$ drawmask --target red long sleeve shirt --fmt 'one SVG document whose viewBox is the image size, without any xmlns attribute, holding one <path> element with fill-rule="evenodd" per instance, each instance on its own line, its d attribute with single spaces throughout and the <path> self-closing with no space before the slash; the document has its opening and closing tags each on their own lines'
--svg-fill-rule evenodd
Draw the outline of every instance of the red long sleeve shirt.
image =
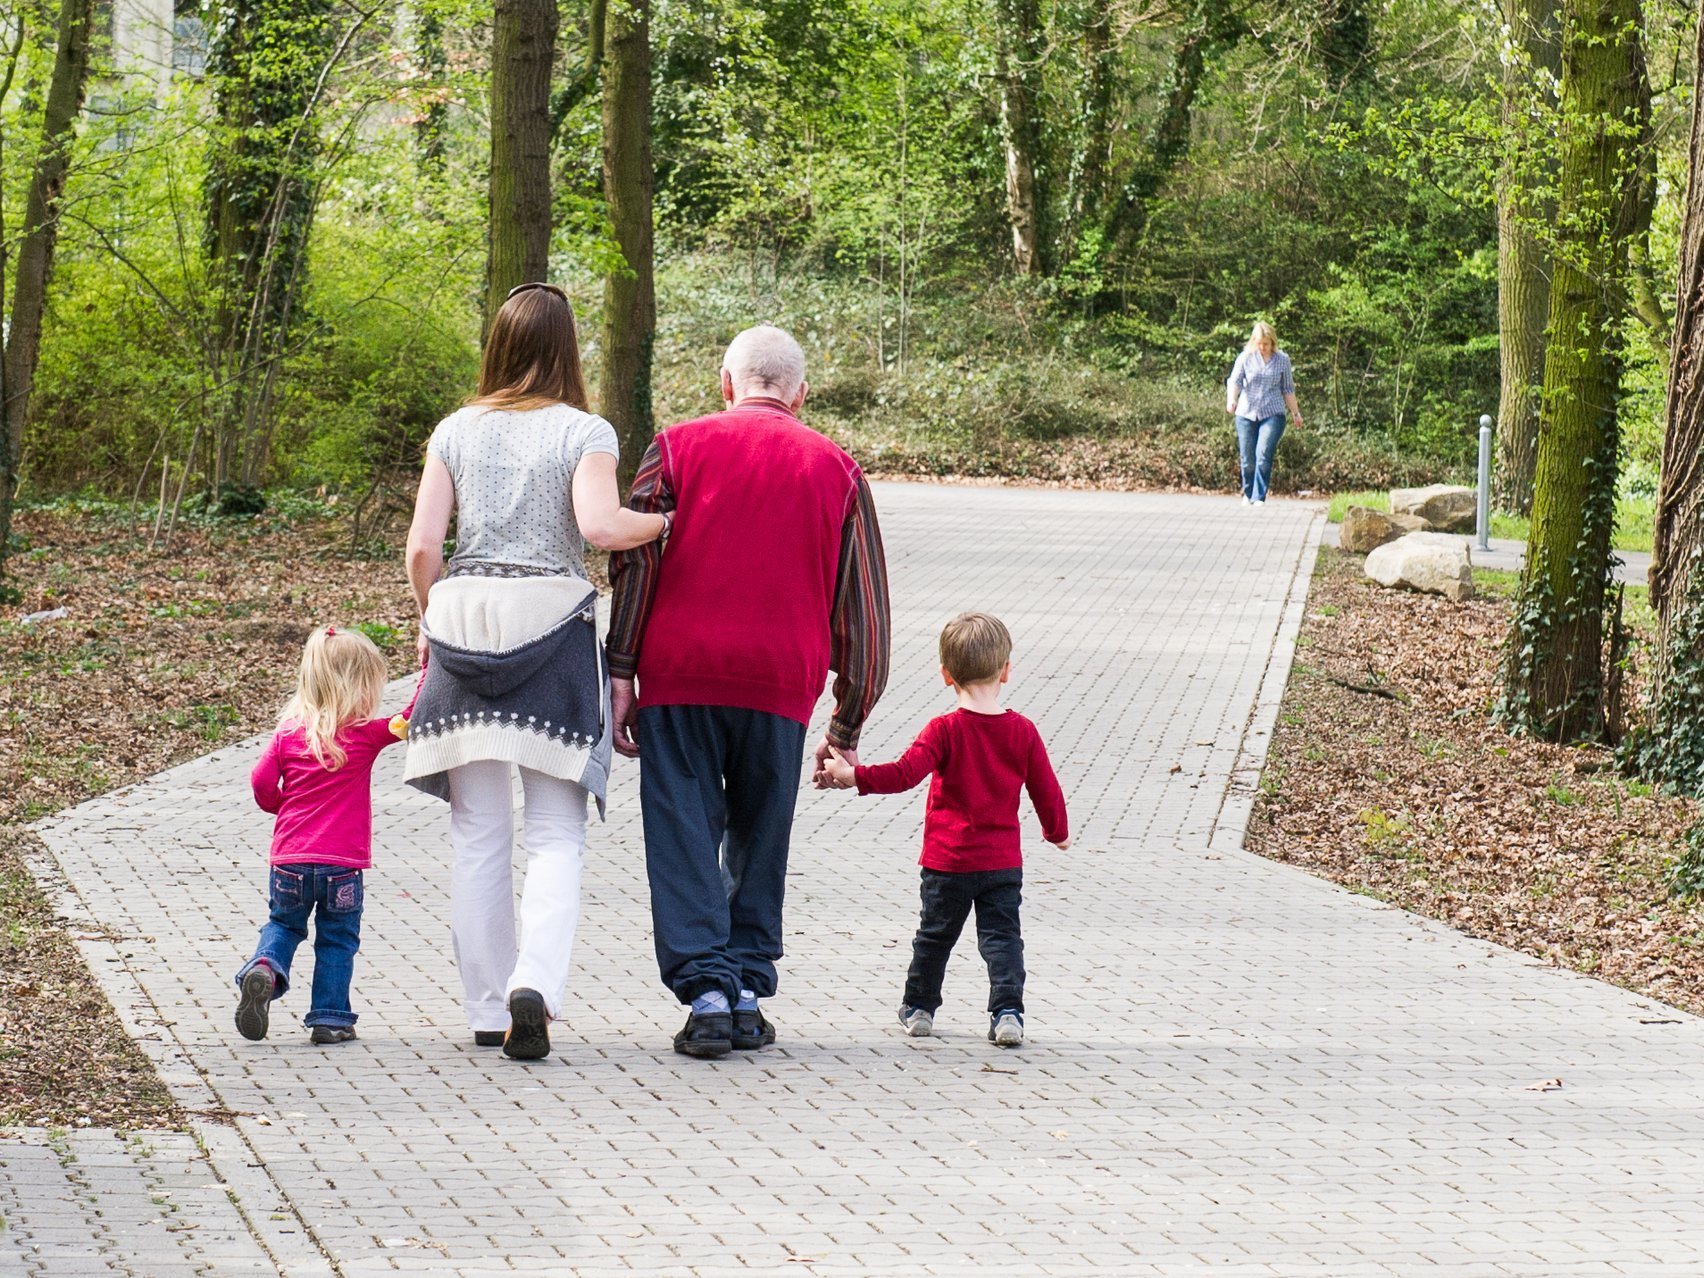
<svg viewBox="0 0 1704 1278">
<path fill-rule="evenodd" d="M 899 793 L 912 788 L 932 773 L 920 864 L 929 869 L 959 873 L 1021 867 L 1022 859 L 1018 812 L 1020 790 L 1027 790 L 1042 822 L 1044 839 L 1058 844 L 1069 837 L 1065 800 L 1037 728 L 1028 718 L 1011 711 L 990 715 L 961 708 L 931 721 L 896 762 L 855 768 L 858 793 Z"/>
</svg>

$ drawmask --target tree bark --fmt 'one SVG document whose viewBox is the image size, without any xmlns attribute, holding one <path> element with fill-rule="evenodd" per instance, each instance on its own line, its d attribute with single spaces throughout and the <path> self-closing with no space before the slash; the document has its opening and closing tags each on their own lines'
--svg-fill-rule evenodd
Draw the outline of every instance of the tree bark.
<svg viewBox="0 0 1704 1278">
<path fill-rule="evenodd" d="M 1541 190 L 1548 178 L 1537 156 L 1549 150 L 1551 135 L 1532 119 L 1537 108 L 1550 105 L 1545 82 L 1560 74 L 1560 47 L 1556 0 L 1504 0 L 1504 16 L 1511 48 L 1504 59 L 1502 114 L 1507 152 L 1497 187 L 1500 372 L 1494 502 L 1500 510 L 1525 517 L 1531 512 L 1550 287 L 1550 264 L 1546 249 L 1534 233 L 1534 225 L 1551 225 L 1554 209 Z"/>
<path fill-rule="evenodd" d="M 1367 0 L 1322 0 L 1319 15 L 1319 31 L 1316 48 L 1331 88 L 1337 93 L 1369 79 L 1372 68 L 1374 22 Z"/>
<path fill-rule="evenodd" d="M 1697 795 L 1704 786 L 1704 681 L 1697 676 L 1704 671 L 1704 59 L 1704 10 L 1701 3 L 1689 148 L 1689 173 L 1680 234 L 1680 256 L 1669 365 L 1665 431 L 1655 516 L 1652 564 L 1649 575 L 1650 601 L 1659 619 L 1652 675 L 1650 740 L 1639 763 L 1646 774 Z"/>
<path fill-rule="evenodd" d="M 486 326 L 516 285 L 546 279 L 552 224 L 550 158 L 551 134 L 551 81 L 558 22 L 556 0 L 495 0 L 490 103 L 491 156 L 489 182 L 489 224 L 485 316 Z"/>
<path fill-rule="evenodd" d="M 600 401 L 604 417 L 614 426 L 620 446 L 620 478 L 626 487 L 654 433 L 651 393 L 653 349 L 656 322 L 653 273 L 653 170 L 651 148 L 651 54 L 649 42 L 650 0 L 610 0 L 605 16 L 602 115 L 603 191 L 625 267 L 605 278 Z"/>
<path fill-rule="evenodd" d="M 1014 270 L 1021 275 L 1045 274 L 1042 222 L 1046 204 L 1040 168 L 1040 118 L 1039 87 L 1043 54 L 1043 33 L 1037 0 L 996 0 L 996 54 L 1000 99 L 1000 130 L 1005 159 L 1007 207 L 1011 233 Z"/>
<path fill-rule="evenodd" d="M 1119 197 L 1111 203 L 1104 222 L 1105 239 L 1116 257 L 1123 257 L 1146 228 L 1149 209 L 1166 179 L 1189 152 L 1194 99 L 1200 87 L 1209 54 L 1233 44 L 1246 28 L 1228 0 L 1191 0 L 1185 25 L 1174 52 L 1172 68 L 1161 107 L 1146 138 L 1143 152 L 1125 181 Z"/>
<path fill-rule="evenodd" d="M 1609 574 L 1619 432 L 1617 419 L 1628 246 L 1638 214 L 1639 140 L 1644 137 L 1650 109 L 1638 0 L 1568 0 L 1563 10 L 1560 154 L 1556 251 L 1551 288 L 1532 519 L 1527 557 L 1506 658 L 1502 714 L 1513 729 L 1558 740 L 1595 739 L 1603 730 L 1603 608 Z"/>
<path fill-rule="evenodd" d="M 28 188 L 17 250 L 16 273 L 4 353 L 0 360 L 0 431 L 0 572 L 4 569 L 10 537 L 12 512 L 23 454 L 24 432 L 34 377 L 39 360 L 46 293 L 52 269 L 62 195 L 69 167 L 69 152 L 86 90 L 93 34 L 93 0 L 61 0 L 55 54 L 43 117 L 42 145 Z"/>
<path fill-rule="evenodd" d="M 318 184 L 313 164 L 320 151 L 315 118 L 332 52 L 331 0 L 226 0 L 218 6 L 209 69 L 219 123 L 210 147 L 206 185 L 207 243 L 216 301 L 211 367 L 217 390 L 211 407 L 215 445 L 214 488 L 236 481 L 255 486 L 262 480 L 267 459 L 271 400 L 304 278 Z"/>
<path fill-rule="evenodd" d="M 1082 31 L 1082 82 L 1079 97 L 1076 145 L 1068 178 L 1066 219 L 1060 235 L 1058 256 L 1061 261 L 1069 261 L 1080 250 L 1079 237 L 1084 227 L 1095 217 L 1104 201 L 1110 150 L 1110 117 L 1115 51 L 1112 43 L 1111 0 L 1092 0 Z"/>
</svg>

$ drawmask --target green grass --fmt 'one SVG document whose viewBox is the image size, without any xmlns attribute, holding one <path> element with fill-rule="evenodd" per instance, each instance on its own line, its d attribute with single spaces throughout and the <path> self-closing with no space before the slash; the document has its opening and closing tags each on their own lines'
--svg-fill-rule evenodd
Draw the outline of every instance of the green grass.
<svg viewBox="0 0 1704 1278">
<path fill-rule="evenodd" d="M 1649 553 L 1652 548 L 1654 512 L 1654 498 L 1624 497 L 1617 502 L 1615 532 L 1612 539 L 1612 546 L 1618 550 Z M 1328 519 L 1340 524 L 1349 506 L 1356 505 L 1383 512 L 1389 510 L 1389 496 L 1387 491 L 1353 491 L 1334 494 L 1330 502 Z M 1526 541 L 1529 529 L 1529 519 L 1495 513 L 1492 517 L 1492 537 Z"/>
</svg>

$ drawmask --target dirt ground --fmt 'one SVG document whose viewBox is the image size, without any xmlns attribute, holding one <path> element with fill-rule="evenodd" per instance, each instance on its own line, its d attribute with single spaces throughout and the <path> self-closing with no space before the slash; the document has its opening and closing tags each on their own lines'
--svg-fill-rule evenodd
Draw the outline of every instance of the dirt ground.
<svg viewBox="0 0 1704 1278">
<path fill-rule="evenodd" d="M 1666 872 L 1697 812 L 1694 802 L 1656 794 L 1647 784 L 1618 774 L 1608 748 L 1561 746 L 1511 738 L 1490 721 L 1510 603 L 1495 595 L 1455 604 L 1439 597 L 1384 590 L 1363 577 L 1359 557 L 1323 549 L 1248 840 L 1250 849 L 1489 939 L 1704 1014 L 1704 905 L 1671 895 Z"/>
</svg>

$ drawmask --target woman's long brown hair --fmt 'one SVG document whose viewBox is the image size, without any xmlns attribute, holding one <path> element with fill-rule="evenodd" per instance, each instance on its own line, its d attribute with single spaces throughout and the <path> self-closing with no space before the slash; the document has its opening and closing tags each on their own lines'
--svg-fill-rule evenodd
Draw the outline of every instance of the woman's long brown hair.
<svg viewBox="0 0 1704 1278">
<path fill-rule="evenodd" d="M 586 411 L 589 406 L 572 308 L 564 295 L 554 287 L 533 287 L 512 293 L 493 319 L 485 347 L 477 395 L 468 402 L 475 406 L 508 410 L 528 410 L 561 402 Z"/>
</svg>

